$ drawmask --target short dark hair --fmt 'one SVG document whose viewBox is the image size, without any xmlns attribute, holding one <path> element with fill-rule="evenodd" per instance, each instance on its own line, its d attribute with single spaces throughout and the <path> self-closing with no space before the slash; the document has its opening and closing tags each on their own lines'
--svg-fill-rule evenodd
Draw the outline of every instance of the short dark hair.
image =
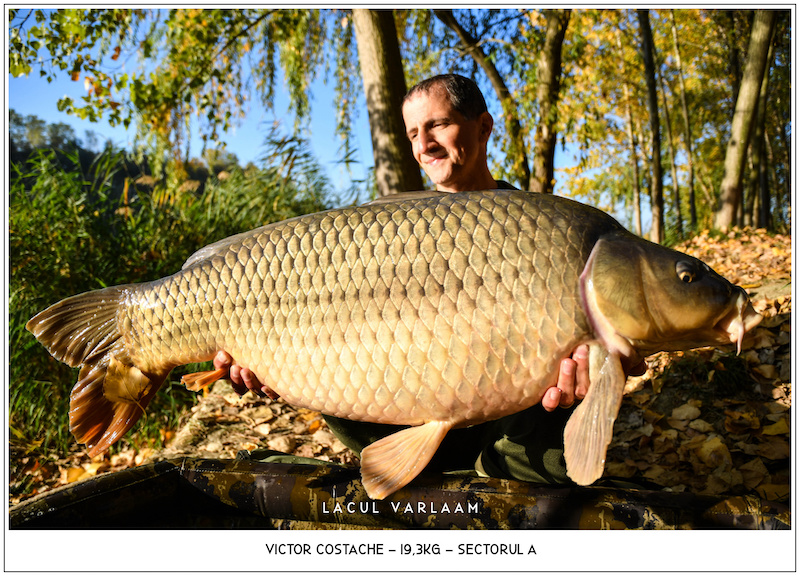
<svg viewBox="0 0 800 576">
<path fill-rule="evenodd" d="M 474 120 L 487 110 L 486 102 L 479 88 L 473 80 L 457 74 L 442 74 L 423 80 L 410 89 L 403 99 L 403 105 L 412 98 L 422 93 L 428 94 L 438 86 L 444 90 L 453 108 L 469 120 Z"/>
</svg>

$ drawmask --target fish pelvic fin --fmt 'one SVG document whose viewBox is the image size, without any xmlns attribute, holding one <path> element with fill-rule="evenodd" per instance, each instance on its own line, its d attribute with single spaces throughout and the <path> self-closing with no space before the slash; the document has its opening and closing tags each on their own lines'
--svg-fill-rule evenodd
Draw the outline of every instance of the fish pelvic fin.
<svg viewBox="0 0 800 576">
<path fill-rule="evenodd" d="M 48 350 L 55 358 L 73 367 L 81 366 L 78 380 L 71 393 L 69 417 L 70 429 L 78 442 L 86 445 L 88 453 L 92 457 L 103 452 L 126 433 L 143 414 L 146 406 L 165 380 L 169 370 L 153 373 L 146 373 L 134 365 L 125 350 L 117 322 L 117 312 L 126 293 L 126 286 L 116 286 L 77 295 L 58 302 L 29 320 L 26 327 Z"/>
<path fill-rule="evenodd" d="M 217 370 L 199 372 L 187 374 L 181 377 L 181 382 L 189 391 L 198 392 L 206 388 L 218 380 L 227 377 L 229 373 L 229 369 L 226 368 L 216 369 Z"/>
<path fill-rule="evenodd" d="M 613 436 L 613 426 L 620 409 L 626 379 L 619 356 L 596 344 L 590 346 L 590 385 L 586 396 L 570 417 L 564 430 L 565 458 L 568 476 L 579 485 L 589 485 L 599 479 L 603 473 L 607 450 Z"/>
<path fill-rule="evenodd" d="M 454 425 L 448 421 L 432 421 L 419 426 L 404 429 L 379 440 L 364 448 L 361 454 L 361 466 L 362 482 L 369 498 L 381 500 L 399 490 L 415 478 L 430 461 L 447 433 Z"/>
</svg>

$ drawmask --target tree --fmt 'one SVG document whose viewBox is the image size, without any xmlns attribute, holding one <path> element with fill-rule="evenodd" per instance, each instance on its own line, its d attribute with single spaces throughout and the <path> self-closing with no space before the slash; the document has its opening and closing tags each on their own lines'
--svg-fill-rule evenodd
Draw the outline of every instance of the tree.
<svg viewBox="0 0 800 576">
<path fill-rule="evenodd" d="M 626 124 L 626 130 L 629 146 L 629 154 L 632 176 L 633 206 L 633 222 L 635 234 L 642 236 L 641 206 L 641 202 L 640 198 L 641 194 L 638 155 L 638 144 L 635 133 L 630 91 L 627 81 L 625 79 L 626 74 L 624 53 L 619 29 L 615 29 L 615 40 L 619 55 L 621 66 L 622 85 Z"/>
<path fill-rule="evenodd" d="M 678 76 L 680 89 L 681 107 L 683 122 L 683 140 L 687 153 L 688 187 L 688 200 L 690 212 L 690 226 L 693 230 L 697 228 L 697 215 L 695 199 L 694 182 L 694 164 L 690 115 L 687 100 L 687 92 L 686 88 L 677 29 L 674 10 L 670 10 L 670 17 L 674 54 Z"/>
<path fill-rule="evenodd" d="M 715 227 L 721 230 L 726 230 L 734 225 L 736 214 L 741 202 L 742 194 L 742 181 L 747 149 L 757 109 L 759 95 L 764 75 L 775 18 L 775 13 L 770 10 L 757 10 L 754 19 L 746 61 L 731 127 L 731 134 L 727 145 L 724 165 L 725 171 L 721 185 L 719 205 L 715 215 Z"/>
<path fill-rule="evenodd" d="M 652 214 L 651 241 L 658 243 L 664 241 L 664 216 L 663 187 L 661 163 L 659 118 L 655 66 L 653 38 L 649 20 L 648 10 L 637 10 L 641 33 L 642 52 L 645 68 L 645 76 L 648 93 L 648 103 L 652 141 L 651 176 L 651 204 Z"/>
<path fill-rule="evenodd" d="M 680 240 L 684 237 L 683 227 L 683 222 L 681 208 L 680 193 L 676 162 L 676 156 L 673 141 L 671 122 L 670 107 L 667 98 L 667 92 L 664 83 L 663 75 L 659 75 L 659 85 L 662 97 L 666 131 L 670 162 L 670 168 L 673 192 L 673 200 L 676 222 L 677 235 Z"/>
<path fill-rule="evenodd" d="M 547 26 L 545 43 L 540 55 L 538 70 L 537 100 L 540 110 L 540 119 L 536 129 L 533 168 L 529 187 L 532 192 L 552 193 L 554 185 L 554 160 L 557 135 L 557 113 L 560 87 L 562 46 L 570 17 L 570 10 L 546 10 Z"/>
<path fill-rule="evenodd" d="M 419 167 L 414 158 L 406 136 L 401 110 L 402 99 L 407 91 L 405 81 L 396 28 L 391 11 L 379 10 L 353 9 L 352 13 L 357 41 L 360 66 L 367 103 L 375 164 L 375 177 L 379 197 L 400 191 L 419 190 L 424 188 Z"/>
<path fill-rule="evenodd" d="M 528 185 L 530 174 L 523 131 L 517 113 L 518 107 L 506 84 L 492 59 L 488 57 L 481 48 L 477 39 L 470 34 L 458 21 L 451 10 L 433 10 L 437 17 L 447 26 L 456 33 L 464 49 L 484 71 L 492 84 L 503 111 L 503 116 L 511 143 L 509 150 L 512 164 L 512 178 L 524 186 Z"/>
<path fill-rule="evenodd" d="M 115 122 L 138 122 L 152 159 L 172 158 L 176 172 L 187 159 L 185 147 L 190 133 L 201 134 L 216 148 L 228 129 L 243 120 L 253 99 L 272 106 L 278 83 L 285 81 L 291 103 L 288 123 L 296 135 L 308 136 L 312 81 L 334 81 L 340 156 L 345 164 L 353 159 L 353 118 L 362 104 L 361 87 L 370 80 L 360 69 L 359 50 L 378 42 L 374 33 L 357 39 L 354 13 L 343 9 L 282 9 L 188 10 L 9 10 L 9 69 L 12 74 L 68 75 L 87 86 L 86 100 L 61 101 L 60 108 L 91 120 L 104 114 Z M 636 223 L 636 190 L 660 185 L 661 150 L 653 153 L 662 136 L 653 134 L 654 109 L 663 120 L 663 109 L 650 106 L 644 61 L 634 49 L 643 39 L 636 10 L 572 9 L 561 46 L 560 90 L 547 89 L 545 57 L 550 51 L 555 12 L 535 9 L 481 9 L 441 10 L 402 9 L 392 11 L 406 81 L 412 83 L 437 73 L 454 71 L 476 78 L 497 121 L 495 133 L 504 153 L 492 156 L 492 172 L 528 188 L 543 150 L 562 145 L 577 161 L 554 169 L 560 190 Z M 678 193 L 688 216 L 695 208 L 697 228 L 712 227 L 720 199 L 726 151 L 719 143 L 729 141 L 738 85 L 750 35 L 753 10 L 648 10 L 653 56 L 653 78 L 661 78 L 665 100 L 684 118 L 675 125 L 675 169 L 681 177 Z M 762 98 L 766 171 L 771 184 L 754 206 L 768 206 L 776 224 L 790 221 L 791 161 L 792 32 L 791 11 L 776 11 L 777 27 L 766 102 Z M 379 114 L 370 120 L 401 148 L 408 146 L 404 135 Z M 378 84 L 387 94 L 399 94 L 403 88 L 388 88 L 386 83 L 399 78 L 396 63 Z M 547 113 L 546 93 L 559 97 Z M 394 189 L 413 186 L 391 183 Z M 392 43 L 390 33 L 381 42 Z"/>
<path fill-rule="evenodd" d="M 196 130 L 204 142 L 219 143 L 222 135 L 246 116 L 250 99 L 257 98 L 269 109 L 273 105 L 278 74 L 282 72 L 289 93 L 295 132 L 305 126 L 310 106 L 309 87 L 328 59 L 336 57 L 336 96 L 343 112 L 336 120 L 346 146 L 354 97 L 353 84 L 358 82 L 348 68 L 352 55 L 339 39 L 353 34 L 346 11 L 248 9 L 236 10 L 205 10 L 195 8 L 174 10 L 10 10 L 10 72 L 15 75 L 29 74 L 38 66 L 40 74 L 50 79 L 63 71 L 87 86 L 87 95 L 83 102 L 62 98 L 58 109 L 92 121 L 106 115 L 112 125 L 137 122 L 139 141 L 151 145 L 153 159 L 168 157 L 179 163 L 187 161 L 189 131 Z M 343 51 L 329 55 L 326 49 L 332 44 Z M 39 50 L 49 53 L 50 58 L 38 59 Z M 330 44 L 327 39 L 338 26 L 338 33 Z M 121 59 L 129 63 L 124 69 L 115 63 Z M 140 68 L 129 65 L 138 60 Z"/>
<path fill-rule="evenodd" d="M 774 56 L 774 44 L 771 40 L 759 96 L 756 124 L 752 134 L 751 146 L 753 163 L 757 167 L 755 177 L 751 182 L 751 194 L 758 197 L 758 208 L 757 217 L 752 219 L 757 226 L 763 228 L 771 227 L 770 193 L 767 172 L 766 141 L 766 113 L 768 97 L 768 88 L 770 72 L 770 65 Z"/>
</svg>

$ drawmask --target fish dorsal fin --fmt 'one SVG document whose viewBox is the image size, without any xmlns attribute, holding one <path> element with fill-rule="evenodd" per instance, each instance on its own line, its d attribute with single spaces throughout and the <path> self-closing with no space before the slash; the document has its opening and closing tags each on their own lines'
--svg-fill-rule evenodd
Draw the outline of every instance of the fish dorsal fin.
<svg viewBox="0 0 800 576">
<path fill-rule="evenodd" d="M 590 378 L 591 382 L 587 395 L 570 417 L 564 430 L 565 458 L 568 476 L 579 485 L 589 485 L 601 477 L 604 469 L 607 449 L 612 439 L 613 427 L 621 405 L 626 378 L 623 371 L 619 355 L 608 351 L 598 344 L 590 345 Z"/>
<path fill-rule="evenodd" d="M 362 206 L 370 206 L 409 201 L 419 200 L 444 196 L 451 193 L 447 192 L 441 192 L 433 190 L 428 190 L 424 191 L 400 192 L 377 198 L 369 202 L 362 204 Z"/>
<path fill-rule="evenodd" d="M 454 425 L 448 421 L 434 421 L 421 425 L 405 429 L 385 437 L 371 444 L 361 451 L 361 466 L 362 482 L 369 497 L 373 499 L 382 499 L 400 489 L 416 477 L 430 461 L 447 433 Z"/>
</svg>

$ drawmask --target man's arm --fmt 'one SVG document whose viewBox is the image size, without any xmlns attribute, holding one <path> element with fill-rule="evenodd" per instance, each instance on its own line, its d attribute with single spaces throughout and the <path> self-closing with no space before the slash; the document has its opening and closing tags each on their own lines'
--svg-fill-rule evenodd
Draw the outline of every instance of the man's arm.
<svg viewBox="0 0 800 576">
<path fill-rule="evenodd" d="M 559 407 L 567 408 L 573 405 L 575 401 L 584 398 L 589 389 L 588 346 L 582 345 L 577 348 L 571 358 L 566 358 L 561 362 L 558 381 L 556 385 L 547 390 L 541 402 L 544 409 L 550 412 Z M 268 387 L 263 385 L 252 371 L 235 363 L 230 355 L 221 350 L 213 360 L 216 369 L 229 369 L 230 377 L 234 390 L 242 396 L 249 390 L 260 396 L 266 396 L 277 399 L 277 394 Z M 639 375 L 644 372 L 645 364 L 641 362 L 631 369 L 625 371 Z"/>
</svg>

